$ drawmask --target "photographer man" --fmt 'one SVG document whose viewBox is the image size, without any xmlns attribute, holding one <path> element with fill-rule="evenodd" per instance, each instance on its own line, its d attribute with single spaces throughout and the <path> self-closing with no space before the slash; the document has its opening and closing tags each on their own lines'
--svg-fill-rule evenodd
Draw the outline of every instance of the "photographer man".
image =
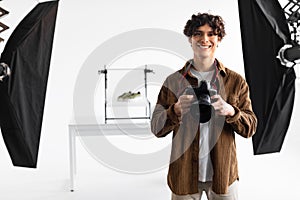
<svg viewBox="0 0 300 200">
<path fill-rule="evenodd" d="M 184 29 L 184 33 L 188 38 L 194 54 L 193 59 L 187 61 L 183 68 L 167 77 L 159 93 L 157 103 L 152 116 L 151 123 L 151 130 L 158 137 L 163 137 L 173 131 L 172 148 L 168 176 L 168 184 L 172 192 L 172 200 L 185 200 L 200 199 L 204 190 L 209 200 L 237 200 L 237 189 L 238 171 L 235 140 L 235 133 L 247 138 L 251 137 L 255 133 L 257 122 L 255 115 L 252 110 L 251 101 L 249 97 L 249 90 L 246 81 L 238 74 L 227 68 L 219 61 L 215 57 L 215 53 L 222 39 L 225 35 L 224 23 L 221 17 L 205 13 L 200 13 L 191 17 L 187 22 Z M 204 84 L 208 91 L 217 91 L 207 99 L 196 99 L 202 94 L 194 94 L 187 93 L 187 88 L 195 88 L 200 86 L 203 81 L 208 84 Z M 211 113 L 208 120 L 203 120 L 203 116 L 207 117 L 207 113 L 203 112 L 201 107 L 204 100 L 204 106 L 211 106 Z"/>
</svg>

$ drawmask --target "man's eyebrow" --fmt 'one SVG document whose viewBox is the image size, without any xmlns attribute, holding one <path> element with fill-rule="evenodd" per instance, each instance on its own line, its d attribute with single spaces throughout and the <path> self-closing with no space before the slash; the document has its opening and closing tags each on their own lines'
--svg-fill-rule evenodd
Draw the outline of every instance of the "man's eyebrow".
<svg viewBox="0 0 300 200">
<path fill-rule="evenodd" d="M 204 31 L 198 30 L 197 30 L 192 34 L 204 33 Z M 208 33 L 214 33 L 214 31 L 212 30 L 210 31 L 206 32 Z"/>
</svg>

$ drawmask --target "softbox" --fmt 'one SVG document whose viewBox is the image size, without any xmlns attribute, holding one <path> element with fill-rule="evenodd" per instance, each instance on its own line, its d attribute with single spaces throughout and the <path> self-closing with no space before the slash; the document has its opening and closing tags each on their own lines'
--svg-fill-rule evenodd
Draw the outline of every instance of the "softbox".
<svg viewBox="0 0 300 200">
<path fill-rule="evenodd" d="M 285 44 L 291 42 L 289 29 L 284 14 L 284 12 L 277 0 L 238 0 L 239 7 L 240 25 L 241 30 L 244 64 L 246 80 L 249 85 L 253 108 L 258 120 L 258 125 L 257 130 L 253 138 L 253 147 L 255 155 L 260 154 L 271 153 L 280 151 L 289 126 L 291 116 L 293 108 L 295 92 L 295 80 L 296 76 L 293 68 L 288 68 L 282 65 L 276 57 L 281 47 Z"/>
<path fill-rule="evenodd" d="M 11 35 L 8 40 L 1 55 L 0 61 L 5 63 L 11 68 L 11 75 L 0 82 L 0 125 L 4 141 L 14 166 L 29 167 L 36 168 L 37 162 L 39 144 L 43 115 L 46 90 L 50 63 L 57 11 L 58 1 L 45 2 L 40 3 L 20 22 Z"/>
</svg>

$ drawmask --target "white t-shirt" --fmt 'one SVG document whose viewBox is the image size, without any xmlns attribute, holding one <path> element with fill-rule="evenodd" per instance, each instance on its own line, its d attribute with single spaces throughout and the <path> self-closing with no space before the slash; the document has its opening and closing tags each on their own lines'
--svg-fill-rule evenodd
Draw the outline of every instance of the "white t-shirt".
<svg viewBox="0 0 300 200">
<path fill-rule="evenodd" d="M 200 129 L 199 150 L 199 181 L 203 182 L 212 181 L 213 173 L 213 169 L 211 160 L 210 156 L 209 137 L 210 121 L 209 121 L 205 123 L 200 123 Z M 198 80 L 198 87 L 202 80 L 206 80 L 207 81 L 208 89 L 210 89 L 210 82 L 214 74 L 214 69 L 213 71 L 203 72 L 196 71 L 195 69 L 191 68 L 191 72 L 193 76 L 195 76 Z"/>
</svg>

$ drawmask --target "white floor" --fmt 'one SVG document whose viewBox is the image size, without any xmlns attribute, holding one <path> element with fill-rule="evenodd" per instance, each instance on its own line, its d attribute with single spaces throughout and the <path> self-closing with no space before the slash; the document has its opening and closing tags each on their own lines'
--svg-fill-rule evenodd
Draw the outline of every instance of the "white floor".
<svg viewBox="0 0 300 200">
<path fill-rule="evenodd" d="M 9 200 L 23 199 L 26 200 L 54 200 L 105 199 L 109 200 L 124 199 L 163 200 L 170 199 L 170 192 L 166 184 L 167 168 L 151 174 L 136 175 L 123 173 L 112 170 L 104 166 L 94 159 L 85 149 L 81 144 L 80 140 L 77 140 L 77 173 L 75 181 L 75 192 L 69 192 L 69 172 L 68 141 L 67 128 L 62 132 L 59 140 L 56 135 L 46 131 L 42 137 L 39 161 L 37 169 L 30 169 L 13 167 L 8 156 L 5 146 L 1 139 L 0 158 L 0 175 L 1 179 L 0 184 L 0 199 Z M 239 191 L 240 200 L 250 200 L 271 199 L 275 200 L 288 199 L 300 199 L 300 193 L 298 193 L 300 175 L 299 167 L 300 165 L 300 136 L 299 131 L 300 117 L 297 113 L 299 109 L 299 93 L 297 93 L 295 108 L 290 128 L 282 149 L 281 153 L 257 156 L 253 156 L 251 139 L 247 140 L 237 136 L 237 146 L 239 161 L 240 176 Z M 50 127 L 55 124 L 49 124 Z"/>
</svg>

